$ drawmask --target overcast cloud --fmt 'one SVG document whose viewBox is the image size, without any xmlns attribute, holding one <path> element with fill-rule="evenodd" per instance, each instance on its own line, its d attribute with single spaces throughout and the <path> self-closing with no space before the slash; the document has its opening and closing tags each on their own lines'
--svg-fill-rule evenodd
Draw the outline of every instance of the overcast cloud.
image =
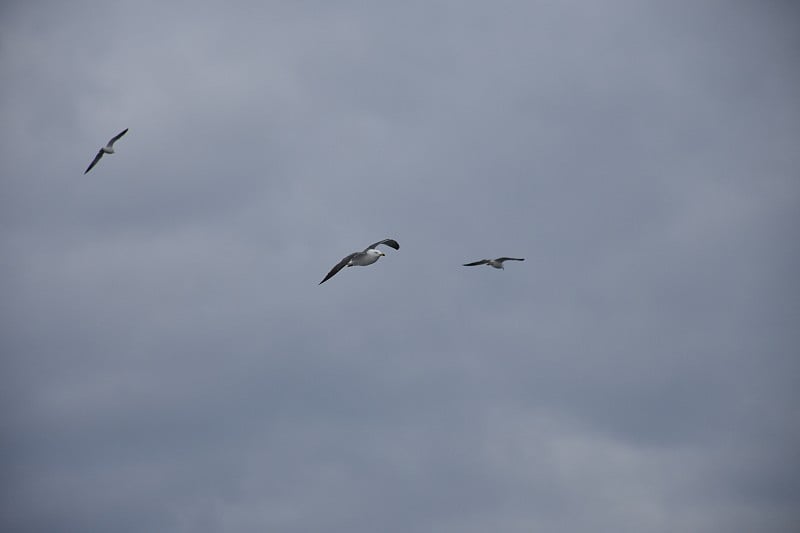
<svg viewBox="0 0 800 533">
<path fill-rule="evenodd" d="M 800 529 L 799 393 L 800 11 L 793 2 L 692 1 L 160 2 L 6 1 L 0 8 L 0 467 L 0 530 L 20 532 L 504 532 L 794 532 Z M 346 269 L 320 287 L 317 283 L 342 256 L 389 236 L 402 245 L 371 267 Z M 100 146 L 125 127 L 131 129 L 89 174 L 82 174 Z M 503 255 L 527 258 L 500 271 L 461 263 Z"/>
</svg>

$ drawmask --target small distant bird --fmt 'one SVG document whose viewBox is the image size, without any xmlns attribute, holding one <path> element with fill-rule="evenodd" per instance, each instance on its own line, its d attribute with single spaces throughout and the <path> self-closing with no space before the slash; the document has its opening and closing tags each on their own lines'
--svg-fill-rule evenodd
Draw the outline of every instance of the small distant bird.
<svg viewBox="0 0 800 533">
<path fill-rule="evenodd" d="M 524 261 L 524 258 L 501 257 L 494 259 L 485 259 L 462 265 L 464 266 L 468 266 L 487 265 L 497 269 L 504 269 L 503 262 L 510 260 L 515 261 Z"/>
<path fill-rule="evenodd" d="M 335 275 L 344 267 L 359 266 L 367 266 L 376 262 L 380 257 L 386 255 L 381 251 L 376 249 L 376 247 L 383 244 L 399 251 L 399 245 L 397 241 L 392 239 L 385 239 L 370 245 L 362 251 L 352 253 L 343 258 L 339 263 L 335 265 L 320 283 L 320 285 Z"/>
<path fill-rule="evenodd" d="M 89 172 L 98 162 L 104 154 L 114 154 L 113 144 L 128 132 L 128 128 L 127 128 L 115 136 L 108 141 L 107 145 L 101 148 L 98 152 L 94 159 L 88 167 L 84 173 L 85 174 Z"/>
</svg>

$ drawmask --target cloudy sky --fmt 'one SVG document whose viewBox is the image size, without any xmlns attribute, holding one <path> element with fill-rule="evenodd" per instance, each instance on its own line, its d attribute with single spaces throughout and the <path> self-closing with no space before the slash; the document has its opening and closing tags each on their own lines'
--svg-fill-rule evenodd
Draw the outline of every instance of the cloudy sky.
<svg viewBox="0 0 800 533">
<path fill-rule="evenodd" d="M 5 1 L 0 9 L 0 465 L 0 530 L 20 532 L 431 532 L 795 532 L 800 524 L 800 361 L 800 239 L 800 9 L 790 1 L 410 1 L 52 2 Z M 320 287 L 318 282 L 341 257 L 388 236 L 402 245 L 371 267 L 346 269 Z M 502 270 L 460 264 L 501 254 L 527 258 Z M 89 174 L 82 174 L 100 146 L 125 127 L 131 130 Z"/>
</svg>

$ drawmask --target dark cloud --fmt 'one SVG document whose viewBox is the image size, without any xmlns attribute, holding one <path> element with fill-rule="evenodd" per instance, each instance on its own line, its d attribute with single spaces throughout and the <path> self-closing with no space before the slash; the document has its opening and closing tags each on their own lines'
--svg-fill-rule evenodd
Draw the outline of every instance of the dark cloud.
<svg viewBox="0 0 800 533">
<path fill-rule="evenodd" d="M 183 7 L 155 3 L 5 3 L 0 12 L 0 173 L 4 184 L 0 204 L 0 308 L 1 525 L 13 531 L 534 531 L 795 531 L 798 522 L 797 335 L 799 251 L 796 236 L 798 196 L 797 10 L 789 3 L 608 3 L 601 5 L 503 1 L 410 3 L 241 2 Z M 372 267 L 346 269 L 322 287 L 316 284 L 341 256 L 387 236 L 402 244 Z M 99 147 L 124 126 L 131 130 L 89 175 L 81 174 Z M 460 267 L 466 261 L 505 255 L 527 258 L 502 270 Z"/>
</svg>

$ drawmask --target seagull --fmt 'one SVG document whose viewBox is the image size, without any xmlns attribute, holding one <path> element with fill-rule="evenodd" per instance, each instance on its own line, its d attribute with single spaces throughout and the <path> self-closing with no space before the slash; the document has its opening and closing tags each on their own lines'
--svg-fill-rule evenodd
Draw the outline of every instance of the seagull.
<svg viewBox="0 0 800 533">
<path fill-rule="evenodd" d="M 343 258 L 339 263 L 335 265 L 320 283 L 320 285 L 335 275 L 344 267 L 359 266 L 366 266 L 374 263 L 382 256 L 386 254 L 376 249 L 376 247 L 383 244 L 399 251 L 399 245 L 397 241 L 392 239 L 385 239 L 370 245 L 362 251 L 352 253 Z"/>
<path fill-rule="evenodd" d="M 127 128 L 109 140 L 106 146 L 102 147 L 98 152 L 94 159 L 88 167 L 84 173 L 85 174 L 89 172 L 97 163 L 101 159 L 104 154 L 114 154 L 114 149 L 113 147 L 114 143 L 127 133 L 128 129 Z"/>
<path fill-rule="evenodd" d="M 494 259 L 485 259 L 462 265 L 464 266 L 468 266 L 487 265 L 497 269 L 504 269 L 503 262 L 508 260 L 519 261 L 524 261 L 524 258 L 501 257 Z"/>
</svg>

